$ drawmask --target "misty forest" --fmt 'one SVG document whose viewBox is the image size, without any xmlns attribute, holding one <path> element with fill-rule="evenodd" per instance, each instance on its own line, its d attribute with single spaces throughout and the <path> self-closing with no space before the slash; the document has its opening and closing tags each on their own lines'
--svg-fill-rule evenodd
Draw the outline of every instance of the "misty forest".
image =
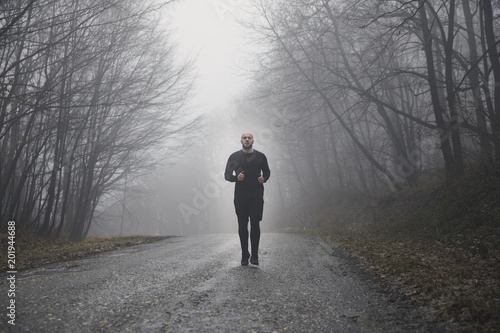
<svg viewBox="0 0 500 333">
<path fill-rule="evenodd" d="M 228 156 L 242 148 L 241 133 L 252 132 L 255 149 L 266 154 L 272 174 L 265 185 L 264 212 L 262 220 L 264 264 L 272 261 L 270 239 L 300 239 L 291 237 L 317 237 L 366 259 L 381 277 L 393 276 L 406 295 L 434 308 L 434 317 L 458 326 L 468 321 L 476 332 L 488 321 L 493 331 L 500 321 L 500 260 L 500 1 L 491 0 L 0 0 L 0 224 L 3 241 L 7 228 L 36 241 L 17 239 L 19 250 L 51 241 L 79 245 L 93 239 L 132 236 L 159 239 L 237 239 L 238 224 L 233 203 L 235 185 L 223 178 Z M 30 267 L 36 267 L 29 260 L 42 252 L 41 264 L 48 263 L 43 250 L 18 256 Z M 227 279 L 240 273 L 225 265 Z M 166 242 L 161 249 L 166 253 L 176 246 Z M 216 257 L 213 266 L 224 265 L 225 259 Z M 267 287 L 282 287 L 275 278 Z M 331 251 L 320 260 L 334 260 Z M 324 276 L 333 276 L 336 266 Z M 222 287 L 228 280 L 210 287 Z M 342 314 L 339 321 L 351 320 Z M 236 284 L 250 277 L 245 274 Z"/>
<path fill-rule="evenodd" d="M 255 1 L 242 7 L 237 20 L 254 50 L 240 67 L 249 83 L 239 94 L 223 104 L 211 107 L 190 104 L 198 90 L 195 57 L 179 57 L 166 14 L 175 1 L 83 0 L 34 0 L 1 2 L 0 189 L 1 221 L 16 220 L 19 228 L 34 230 L 47 235 L 67 235 L 78 241 L 90 235 L 137 234 L 167 235 L 234 231 L 233 186 L 222 178 L 228 154 L 241 148 L 239 140 L 242 131 L 252 131 L 256 148 L 267 154 L 273 175 L 266 189 L 265 231 L 288 226 L 298 207 L 333 205 L 350 193 L 396 192 L 408 187 L 418 187 L 423 174 L 436 173 L 444 183 L 462 177 L 469 167 L 497 168 L 500 157 L 500 94 L 499 21 L 500 3 L 490 0 L 339 1 L 319 0 Z M 229 10 L 229 5 L 214 10 Z"/>
</svg>

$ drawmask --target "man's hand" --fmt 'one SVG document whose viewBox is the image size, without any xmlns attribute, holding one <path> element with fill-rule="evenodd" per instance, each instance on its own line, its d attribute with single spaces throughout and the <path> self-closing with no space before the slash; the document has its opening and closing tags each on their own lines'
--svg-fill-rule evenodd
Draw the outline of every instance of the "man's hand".
<svg viewBox="0 0 500 333">
<path fill-rule="evenodd" d="M 265 183 L 264 182 L 264 177 L 260 174 L 259 173 L 258 182 L 261 184 Z"/>
<path fill-rule="evenodd" d="M 237 177 L 238 181 L 243 181 L 245 177 L 244 174 L 244 170 L 240 173 L 239 173 Z"/>
</svg>

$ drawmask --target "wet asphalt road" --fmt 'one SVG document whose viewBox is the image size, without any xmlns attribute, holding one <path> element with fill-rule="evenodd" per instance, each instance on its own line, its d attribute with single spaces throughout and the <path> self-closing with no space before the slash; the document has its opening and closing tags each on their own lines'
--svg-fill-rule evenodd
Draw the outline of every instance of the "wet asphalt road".
<svg viewBox="0 0 500 333">
<path fill-rule="evenodd" d="M 0 331 L 25 332 L 425 332 L 434 331 L 429 325 L 420 321 L 416 312 L 389 293 L 385 292 L 379 283 L 361 270 L 338 250 L 316 237 L 296 234 L 266 233 L 261 236 L 260 266 L 241 266 L 238 235 L 209 235 L 171 238 L 157 243 L 137 246 L 69 262 L 54 264 L 18 273 L 16 284 L 16 326 L 7 325 L 4 312 L 0 324 Z M 6 285 L 3 273 L 2 288 Z M 2 296 L 2 310 L 6 303 Z"/>
</svg>

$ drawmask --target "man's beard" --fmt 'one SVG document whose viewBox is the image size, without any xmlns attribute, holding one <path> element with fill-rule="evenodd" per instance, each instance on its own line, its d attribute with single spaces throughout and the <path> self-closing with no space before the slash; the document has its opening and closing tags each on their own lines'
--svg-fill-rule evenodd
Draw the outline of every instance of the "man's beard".
<svg viewBox="0 0 500 333">
<path fill-rule="evenodd" d="M 253 145 L 252 143 L 247 147 L 248 146 L 244 146 L 246 145 L 242 143 L 242 148 L 245 149 L 252 149 Z"/>
</svg>

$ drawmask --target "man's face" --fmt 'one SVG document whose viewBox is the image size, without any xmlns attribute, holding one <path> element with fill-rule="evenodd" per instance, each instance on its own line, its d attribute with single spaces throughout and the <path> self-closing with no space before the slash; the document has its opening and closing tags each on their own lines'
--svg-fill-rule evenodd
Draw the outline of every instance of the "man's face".
<svg viewBox="0 0 500 333">
<path fill-rule="evenodd" d="M 250 133 L 244 133 L 241 138 L 241 142 L 244 149 L 248 149 L 252 148 L 254 140 L 253 139 L 253 135 Z"/>
</svg>

